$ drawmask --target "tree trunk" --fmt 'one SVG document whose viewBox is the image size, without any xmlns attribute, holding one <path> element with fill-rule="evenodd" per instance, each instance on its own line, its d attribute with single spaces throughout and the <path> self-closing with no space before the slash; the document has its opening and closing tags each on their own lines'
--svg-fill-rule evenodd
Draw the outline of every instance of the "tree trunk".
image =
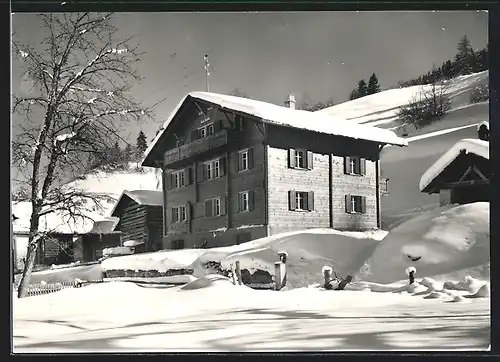
<svg viewBox="0 0 500 362">
<path fill-rule="evenodd" d="M 27 254 L 26 260 L 19 286 L 18 287 L 18 298 L 22 298 L 27 296 L 28 288 L 30 281 L 33 267 L 35 263 L 36 254 L 38 247 L 38 241 L 37 243 L 28 245 Z"/>
<path fill-rule="evenodd" d="M 41 239 L 35 240 L 35 238 L 38 238 L 39 216 L 39 212 L 35 206 L 32 214 L 30 222 L 30 231 L 29 235 L 27 252 L 25 266 L 24 264 L 23 272 L 18 289 L 18 298 L 22 298 L 27 296 L 28 288 L 30 282 L 32 271 L 35 261 L 37 250 Z"/>
</svg>

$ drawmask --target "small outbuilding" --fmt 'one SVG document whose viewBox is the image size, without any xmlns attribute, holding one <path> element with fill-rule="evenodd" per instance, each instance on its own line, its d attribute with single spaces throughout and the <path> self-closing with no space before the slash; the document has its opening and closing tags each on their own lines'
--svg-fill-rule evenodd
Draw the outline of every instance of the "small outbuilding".
<svg viewBox="0 0 500 362">
<path fill-rule="evenodd" d="M 128 246 L 133 246 L 135 252 L 154 251 L 162 249 L 163 217 L 163 195 L 162 191 L 145 190 L 134 190 L 130 191 L 124 191 L 121 195 L 111 213 L 111 216 L 119 218 L 119 222 L 114 230 L 121 232 L 122 238 L 122 244 Z"/>
<path fill-rule="evenodd" d="M 458 142 L 442 156 L 422 175 L 419 186 L 421 191 L 430 194 L 439 194 L 440 202 L 441 206 L 448 204 L 463 204 L 483 201 L 490 202 L 490 191 L 491 165 L 489 161 L 489 142 L 481 139 L 463 139 Z"/>
</svg>

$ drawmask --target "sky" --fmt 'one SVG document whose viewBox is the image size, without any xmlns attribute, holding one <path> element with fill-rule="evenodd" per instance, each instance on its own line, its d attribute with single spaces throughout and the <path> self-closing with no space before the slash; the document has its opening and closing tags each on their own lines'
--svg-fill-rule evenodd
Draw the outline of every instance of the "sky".
<svg viewBox="0 0 500 362">
<path fill-rule="evenodd" d="M 144 131 L 149 142 L 173 109 L 187 92 L 206 90 L 203 55 L 208 54 L 210 68 L 209 84 L 211 92 L 226 94 L 237 89 L 251 98 L 282 105 L 289 94 L 294 94 L 299 102 L 306 100 L 311 104 L 332 98 L 335 103 L 345 102 L 350 92 L 361 78 L 367 80 L 374 71 L 383 89 L 428 72 L 434 64 L 439 65 L 454 56 L 459 39 L 466 33 L 473 48 L 483 48 L 488 42 L 488 13 L 475 11 L 325 12 L 174 13 L 117 13 L 114 20 L 123 38 L 134 34 L 139 41 L 140 50 L 145 52 L 138 67 L 142 82 L 133 86 L 133 96 L 147 107 L 161 101 L 156 108 L 154 119 L 146 124 L 131 123 L 123 131 L 123 137 L 134 145 L 139 130 Z M 20 42 L 36 44 L 41 41 L 40 26 L 35 14 L 12 14 L 12 31 Z M 30 83 L 22 78 L 20 64 L 14 62 L 12 68 L 12 92 L 17 93 L 27 89 Z M 13 125 L 23 120 L 13 116 Z"/>
</svg>

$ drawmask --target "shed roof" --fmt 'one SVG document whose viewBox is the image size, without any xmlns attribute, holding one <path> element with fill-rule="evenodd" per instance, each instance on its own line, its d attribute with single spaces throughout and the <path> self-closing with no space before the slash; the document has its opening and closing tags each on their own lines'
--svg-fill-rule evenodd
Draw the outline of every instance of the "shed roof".
<svg viewBox="0 0 500 362">
<path fill-rule="evenodd" d="M 155 206 L 163 206 L 163 191 L 147 190 L 124 190 L 121 195 L 117 201 L 111 212 L 111 216 L 115 216 L 115 212 L 117 211 L 119 205 L 127 198 L 132 200 L 136 203 L 140 205 Z"/>
</svg>

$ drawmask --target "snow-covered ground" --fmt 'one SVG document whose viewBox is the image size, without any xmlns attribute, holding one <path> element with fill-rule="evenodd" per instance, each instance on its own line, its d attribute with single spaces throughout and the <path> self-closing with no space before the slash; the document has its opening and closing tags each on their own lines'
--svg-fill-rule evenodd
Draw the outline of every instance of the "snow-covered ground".
<svg viewBox="0 0 500 362">
<path fill-rule="evenodd" d="M 103 268 L 153 269 L 162 270 L 192 266 L 197 275 L 188 277 L 184 286 L 154 285 L 117 281 L 64 290 L 51 294 L 14 300 L 14 352 L 129 352 L 162 351 L 294 351 L 401 350 L 486 350 L 490 343 L 489 225 L 489 203 L 476 203 L 427 212 L 402 224 L 391 232 L 349 233 L 327 230 L 311 230 L 264 238 L 236 246 L 206 250 L 181 250 L 111 258 L 104 261 Z M 244 286 L 233 285 L 229 279 L 199 268 L 206 261 L 222 260 L 223 265 L 239 259 L 243 268 L 266 269 L 277 260 L 277 253 L 286 250 L 289 287 L 282 291 L 254 290 Z M 331 266 L 340 274 L 358 270 L 353 283 L 348 285 L 344 291 L 327 291 L 321 288 L 323 264 Z M 416 283 L 408 285 L 405 270 L 412 265 L 416 270 Z"/>
<path fill-rule="evenodd" d="M 116 282 L 89 286 L 78 289 L 68 289 L 52 294 L 16 300 L 14 304 L 14 353 L 102 352 L 229 351 L 340 351 L 363 350 L 486 350 L 490 342 L 490 298 L 459 298 L 443 293 L 437 298 L 429 298 L 427 294 L 409 293 L 405 291 L 398 293 L 389 287 L 388 292 L 350 291 L 326 291 L 319 288 L 304 288 L 281 292 L 253 290 L 243 286 L 235 286 L 221 276 L 209 276 L 182 287 L 149 287 L 132 283 Z M 455 291 L 455 295 L 469 295 L 472 293 Z"/>
</svg>

